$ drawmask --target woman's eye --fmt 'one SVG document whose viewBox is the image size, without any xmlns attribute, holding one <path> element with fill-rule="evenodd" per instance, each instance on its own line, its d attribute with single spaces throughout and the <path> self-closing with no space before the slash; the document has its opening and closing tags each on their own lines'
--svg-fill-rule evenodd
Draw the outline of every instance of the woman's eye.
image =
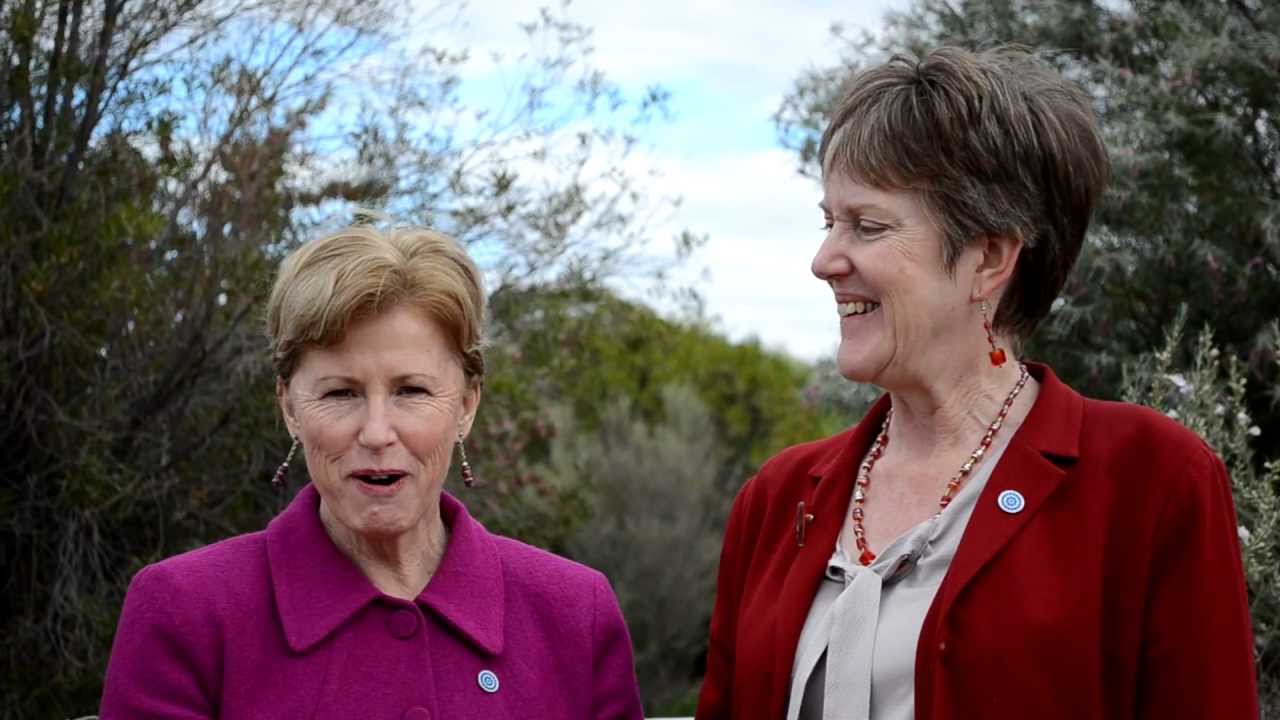
<svg viewBox="0 0 1280 720">
<path fill-rule="evenodd" d="M 829 217 L 824 219 L 822 227 L 822 230 L 826 231 L 830 231 L 834 226 L 834 221 Z"/>
<path fill-rule="evenodd" d="M 415 396 L 422 395 L 428 395 L 430 394 L 428 390 L 419 386 L 403 386 L 399 389 L 398 394 Z"/>
<path fill-rule="evenodd" d="M 861 220 L 857 225 L 857 229 L 859 234 L 865 237 L 875 237 L 887 230 L 886 226 Z"/>
<path fill-rule="evenodd" d="M 322 394 L 322 398 L 329 399 L 344 399 L 354 397 L 354 392 L 350 389 L 342 388 L 344 389 L 338 389 L 330 390 Z"/>
</svg>

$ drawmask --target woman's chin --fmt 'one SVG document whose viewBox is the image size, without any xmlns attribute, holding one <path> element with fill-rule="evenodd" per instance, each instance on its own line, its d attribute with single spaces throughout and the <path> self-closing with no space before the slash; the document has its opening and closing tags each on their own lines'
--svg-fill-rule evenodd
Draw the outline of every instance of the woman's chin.
<svg viewBox="0 0 1280 720">
<path fill-rule="evenodd" d="M 359 517 L 351 528 L 354 533 L 368 540 L 387 540 L 405 534 L 417 524 L 407 517 L 399 514 L 384 514 Z"/>
<path fill-rule="evenodd" d="M 368 540 L 386 540 L 403 534 L 411 530 L 419 521 L 423 513 L 418 512 L 402 503 L 391 503 L 384 501 L 371 503 L 367 502 L 347 506 L 344 512 L 335 513 L 334 519 L 350 533 Z"/>
<path fill-rule="evenodd" d="M 846 347 L 843 343 L 837 352 L 836 361 L 837 369 L 841 376 L 852 382 L 861 383 L 873 383 L 880 366 L 875 363 L 859 348 Z"/>
</svg>

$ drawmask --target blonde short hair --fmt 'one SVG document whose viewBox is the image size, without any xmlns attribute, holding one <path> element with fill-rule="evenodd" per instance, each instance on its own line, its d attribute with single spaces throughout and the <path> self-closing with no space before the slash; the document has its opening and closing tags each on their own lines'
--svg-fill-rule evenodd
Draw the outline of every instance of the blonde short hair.
<svg viewBox="0 0 1280 720">
<path fill-rule="evenodd" d="M 266 309 L 266 326 L 276 375 L 287 384 L 306 348 L 337 344 L 353 322 L 405 305 L 419 309 L 442 327 L 459 359 L 469 384 L 478 385 L 485 374 L 482 348 L 485 308 L 480 272 L 460 244 L 451 237 L 431 230 L 411 227 L 382 230 L 366 226 L 351 226 L 301 245 L 285 258 L 275 281 Z"/>
</svg>

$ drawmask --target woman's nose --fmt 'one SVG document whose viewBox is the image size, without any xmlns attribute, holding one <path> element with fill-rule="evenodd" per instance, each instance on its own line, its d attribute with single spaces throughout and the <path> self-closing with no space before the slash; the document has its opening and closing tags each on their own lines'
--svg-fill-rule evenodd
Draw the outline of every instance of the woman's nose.
<svg viewBox="0 0 1280 720">
<path fill-rule="evenodd" d="M 811 272 L 819 279 L 829 282 L 836 278 L 849 274 L 852 269 L 852 263 L 848 257 L 840 251 L 839 244 L 834 241 L 833 233 L 828 232 L 811 263 Z"/>
<path fill-rule="evenodd" d="M 381 402 L 371 399 L 366 410 L 366 415 L 358 436 L 358 442 L 362 445 L 371 449 L 381 449 L 395 442 L 395 434 L 390 421 L 389 414 Z"/>
</svg>

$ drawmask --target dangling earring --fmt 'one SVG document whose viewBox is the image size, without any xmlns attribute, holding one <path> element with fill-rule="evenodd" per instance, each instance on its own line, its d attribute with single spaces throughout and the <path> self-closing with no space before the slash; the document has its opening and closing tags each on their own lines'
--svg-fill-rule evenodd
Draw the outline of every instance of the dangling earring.
<svg viewBox="0 0 1280 720">
<path fill-rule="evenodd" d="M 460 473 L 465 486 L 469 488 L 475 486 L 476 480 L 473 471 L 466 454 L 463 435 L 460 431 L 458 435 L 457 446 L 460 457 Z"/>
<path fill-rule="evenodd" d="M 989 355 L 990 361 L 994 367 L 1000 367 L 1005 363 L 1007 358 L 1004 350 L 996 346 L 989 317 L 989 305 L 985 299 L 981 301 L 980 308 L 983 319 L 983 326 L 986 334 L 987 340 L 991 348 Z"/>
<path fill-rule="evenodd" d="M 281 463 L 272 479 L 272 484 L 277 486 L 281 485 L 287 473 L 290 463 L 300 444 L 297 436 L 292 436 L 292 443 L 284 461 Z"/>
</svg>

